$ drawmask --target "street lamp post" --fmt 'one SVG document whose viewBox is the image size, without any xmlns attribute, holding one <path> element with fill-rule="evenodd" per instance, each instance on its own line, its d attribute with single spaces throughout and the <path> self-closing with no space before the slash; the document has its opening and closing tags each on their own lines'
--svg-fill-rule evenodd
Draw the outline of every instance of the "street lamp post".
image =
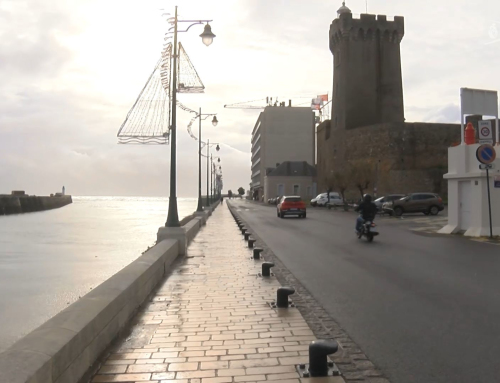
<svg viewBox="0 0 500 383">
<path fill-rule="evenodd" d="M 218 143 L 210 143 L 210 140 L 207 140 L 207 152 L 206 156 L 207 160 L 207 172 L 206 177 L 207 177 L 206 181 L 207 199 L 207 204 L 209 205 L 213 202 L 211 198 L 211 194 L 210 194 L 209 190 L 211 187 L 211 176 L 210 159 L 211 155 L 210 154 L 210 148 L 215 145 L 216 145 L 216 150 L 219 151 L 220 147 Z M 220 162 L 220 157 L 219 160 Z"/>
<path fill-rule="evenodd" d="M 210 200 L 212 204 L 214 202 L 213 195 L 213 158 L 211 154 L 210 156 L 211 169 L 210 176 Z"/>
<path fill-rule="evenodd" d="M 211 195 L 211 202 L 213 203 L 215 199 L 214 198 L 216 195 L 216 176 L 217 174 L 216 169 L 216 165 L 214 164 L 213 159 L 214 159 L 212 155 L 210 155 L 211 170 L 210 175 Z M 220 157 L 215 157 L 215 158 L 220 164 Z M 217 145 L 217 150 L 219 150 L 219 145 Z"/>
<path fill-rule="evenodd" d="M 186 32 L 193 26 L 199 24 L 207 23 L 202 34 L 200 34 L 203 43 L 208 46 L 212 43 L 215 36 L 212 32 L 209 22 L 213 20 L 179 20 L 178 18 L 177 5 L 175 8 L 175 13 L 173 30 L 174 38 L 173 63 L 172 97 L 171 101 L 172 103 L 171 109 L 172 107 L 171 135 L 170 139 L 171 149 L 170 180 L 170 188 L 169 207 L 166 225 L 168 227 L 179 227 L 180 225 L 178 214 L 177 198 L 176 191 L 176 133 L 177 81 L 177 61 L 178 57 L 177 50 L 177 36 L 178 32 Z M 178 23 L 192 23 L 186 30 L 178 31 Z"/>
<path fill-rule="evenodd" d="M 199 174 L 198 197 L 198 201 L 197 212 L 203 212 L 203 206 L 201 192 L 202 187 L 201 180 L 201 165 L 202 149 L 202 145 L 201 137 L 202 139 L 201 121 L 204 120 L 210 116 L 214 116 L 212 122 L 213 126 L 217 126 L 218 121 L 215 114 L 201 114 L 201 108 L 199 108 L 199 113 L 197 117 L 199 120 L 199 139 L 198 137 L 199 147 L 198 153 L 199 161 Z M 205 118 L 201 117 L 205 116 Z M 206 144 L 209 145 L 209 143 Z"/>
</svg>

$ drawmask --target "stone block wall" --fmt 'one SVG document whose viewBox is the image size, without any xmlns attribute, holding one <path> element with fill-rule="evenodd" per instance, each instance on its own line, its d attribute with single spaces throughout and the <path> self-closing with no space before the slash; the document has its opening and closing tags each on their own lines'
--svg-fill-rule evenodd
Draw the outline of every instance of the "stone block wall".
<svg viewBox="0 0 500 383">
<path fill-rule="evenodd" d="M 324 121 L 318 128 L 318 192 L 322 191 L 332 184 L 331 177 L 332 172 L 347 170 L 353 166 L 368 167 L 374 175 L 368 191 L 373 192 L 373 186 L 377 185 L 379 195 L 390 193 L 429 192 L 436 192 L 445 196 L 447 191 L 443 176 L 447 171 L 448 161 L 447 148 L 460 142 L 460 124 L 412 123 L 389 123 L 366 126 L 351 130 L 335 129 L 329 125 L 329 121 Z"/>
</svg>

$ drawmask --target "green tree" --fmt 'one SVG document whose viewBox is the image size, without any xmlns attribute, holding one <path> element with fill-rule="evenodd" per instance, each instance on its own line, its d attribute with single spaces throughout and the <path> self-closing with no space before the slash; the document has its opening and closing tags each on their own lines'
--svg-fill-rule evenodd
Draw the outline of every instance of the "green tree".
<svg viewBox="0 0 500 383">
<path fill-rule="evenodd" d="M 232 190 L 228 190 L 228 196 L 231 200 L 232 196 L 232 193 L 233 195 Z"/>
<path fill-rule="evenodd" d="M 239 195 L 242 196 L 245 194 L 245 189 L 243 187 L 239 187 L 238 190 Z"/>
</svg>

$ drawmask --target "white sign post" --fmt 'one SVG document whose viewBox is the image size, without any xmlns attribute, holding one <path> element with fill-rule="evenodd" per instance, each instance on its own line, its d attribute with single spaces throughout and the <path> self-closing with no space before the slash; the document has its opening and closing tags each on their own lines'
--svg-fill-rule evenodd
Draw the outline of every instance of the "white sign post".
<svg viewBox="0 0 500 383">
<path fill-rule="evenodd" d="M 482 144 L 488 144 L 493 145 L 493 137 L 492 126 L 491 121 L 479 121 L 478 123 L 479 139 L 479 143 Z"/>
<path fill-rule="evenodd" d="M 478 114 L 478 115 L 495 117 L 496 121 L 496 140 L 498 144 L 500 142 L 499 137 L 498 109 L 498 96 L 496 91 L 485 90 L 466 88 L 460 88 L 461 100 L 461 135 L 462 145 L 464 145 L 464 116 Z"/>
</svg>

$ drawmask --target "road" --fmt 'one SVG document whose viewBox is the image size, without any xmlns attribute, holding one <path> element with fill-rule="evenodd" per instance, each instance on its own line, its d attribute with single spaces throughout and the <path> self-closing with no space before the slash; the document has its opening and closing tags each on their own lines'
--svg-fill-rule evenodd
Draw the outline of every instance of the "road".
<svg viewBox="0 0 500 383">
<path fill-rule="evenodd" d="M 457 236 L 448 237 L 423 234 L 409 230 L 410 223 L 398 223 L 394 220 L 380 218 L 378 228 L 381 234 L 373 243 L 358 240 L 354 234 L 355 214 L 321 209 L 308 209 L 308 219 L 277 218 L 275 208 L 244 201 L 233 201 L 234 205 L 254 231 L 272 250 L 377 366 L 393 383 L 428 382 L 500 382 L 500 246 L 477 242 Z"/>
</svg>

